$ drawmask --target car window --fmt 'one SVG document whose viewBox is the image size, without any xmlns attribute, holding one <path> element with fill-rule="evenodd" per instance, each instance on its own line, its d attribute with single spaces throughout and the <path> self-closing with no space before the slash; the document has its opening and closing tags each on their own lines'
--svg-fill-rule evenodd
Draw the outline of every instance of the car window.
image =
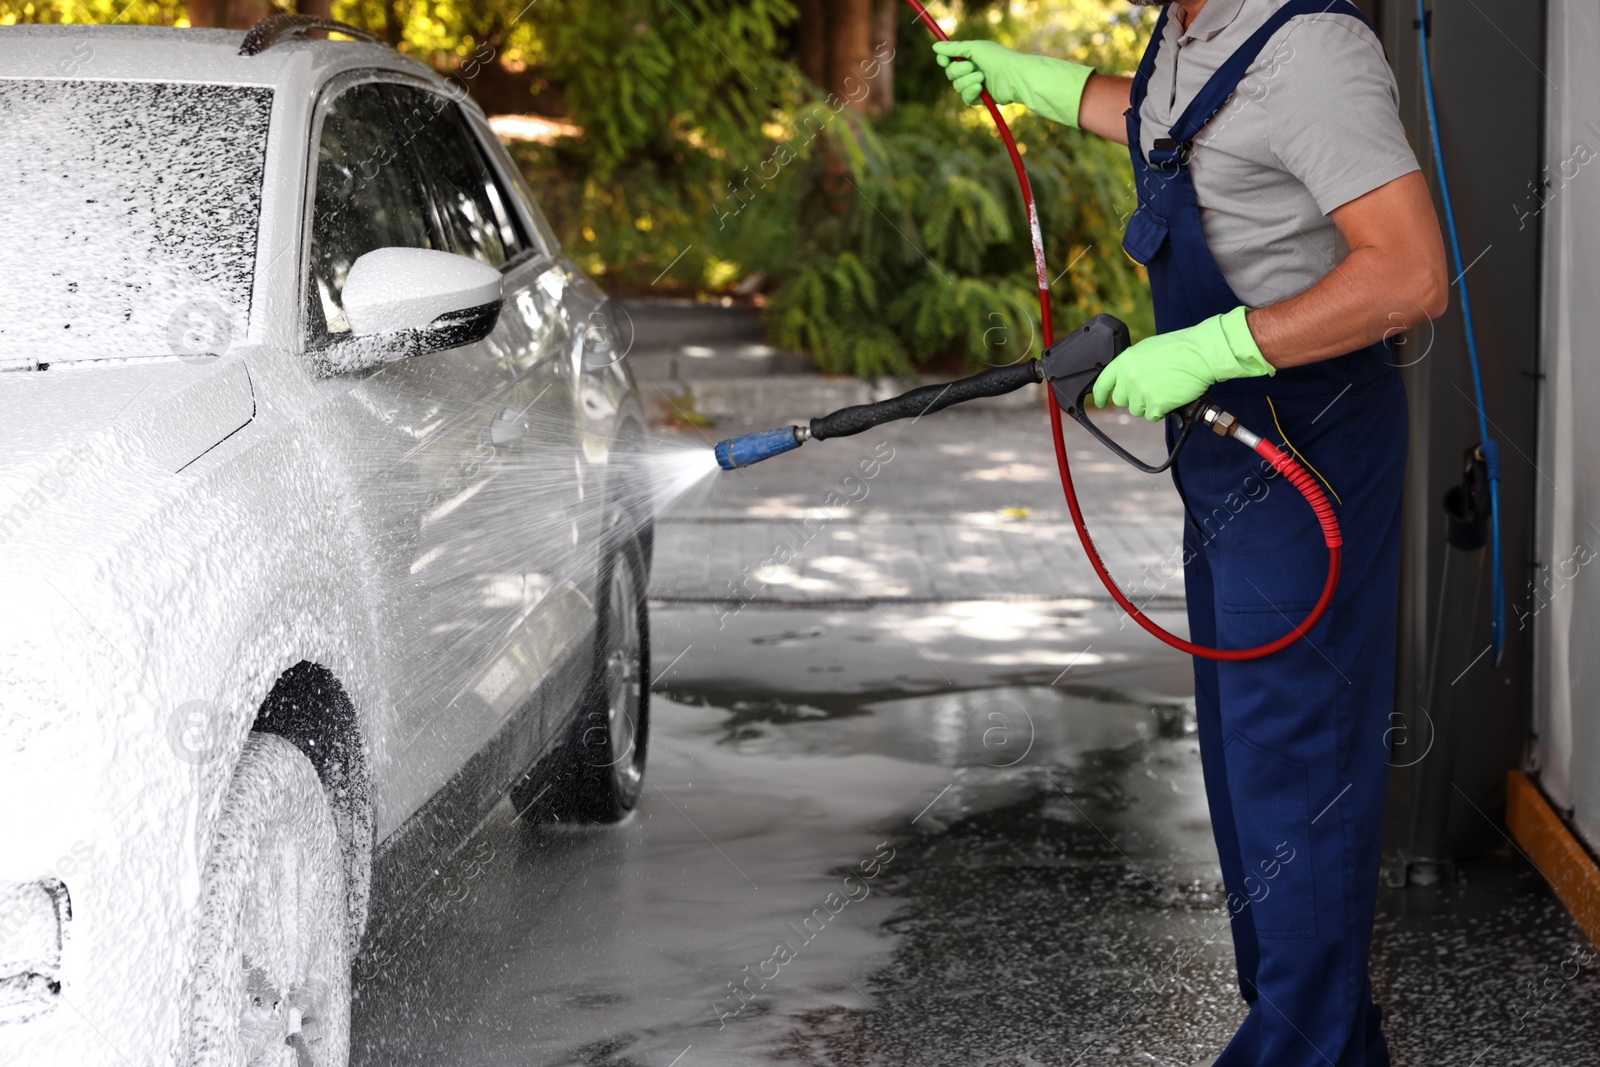
<svg viewBox="0 0 1600 1067">
<path fill-rule="evenodd" d="M 491 194 L 488 168 L 476 145 L 468 138 L 457 105 L 436 94 L 412 86 L 389 86 L 398 120 L 417 166 L 430 188 L 440 228 L 449 250 L 497 267 L 521 251 L 516 232 L 511 229 L 503 205 L 497 205 L 498 196 Z"/>
<path fill-rule="evenodd" d="M 484 153 L 484 145 L 475 125 L 469 122 L 463 126 L 463 134 L 470 143 L 486 178 L 487 190 L 509 248 L 513 242 L 519 252 L 538 247 L 537 242 L 529 238 L 513 205 L 513 197 Z"/>
<path fill-rule="evenodd" d="M 479 140 L 499 166 L 501 173 L 509 177 L 508 204 L 513 200 L 521 204 L 526 217 L 531 220 L 534 232 L 533 243 L 542 246 L 544 252 L 553 257 L 557 255 L 560 247 L 548 220 L 527 185 L 517 164 L 503 144 L 491 131 L 487 131 L 481 124 L 474 122 L 473 126 L 479 130 Z"/>
<path fill-rule="evenodd" d="M 335 99 L 326 114 L 318 146 L 316 187 L 311 230 L 309 310 L 313 335 L 346 333 L 350 330 L 342 309 L 341 294 L 349 270 L 359 256 L 382 247 L 435 248 L 424 200 L 378 86 L 364 83 L 349 90 Z"/>
</svg>

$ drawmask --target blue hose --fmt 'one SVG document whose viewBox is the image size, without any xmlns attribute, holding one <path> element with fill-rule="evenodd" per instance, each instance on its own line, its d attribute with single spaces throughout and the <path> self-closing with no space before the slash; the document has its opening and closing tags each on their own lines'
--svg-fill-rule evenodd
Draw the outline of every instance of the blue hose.
<svg viewBox="0 0 1600 1067">
<path fill-rule="evenodd" d="M 1502 574 L 1499 489 L 1500 469 L 1497 444 L 1489 433 L 1473 317 L 1457 225 L 1447 178 L 1440 135 L 1428 43 L 1431 36 L 1431 27 L 1424 0 L 1416 0 L 1422 75 L 1434 161 L 1454 268 L 1460 285 L 1460 297 L 1467 351 L 1474 389 L 1480 436 L 1479 448 L 1485 463 L 1490 493 L 1492 614 L 1491 621 L 1491 662 L 1498 666 L 1504 650 L 1505 595 Z"/>
</svg>

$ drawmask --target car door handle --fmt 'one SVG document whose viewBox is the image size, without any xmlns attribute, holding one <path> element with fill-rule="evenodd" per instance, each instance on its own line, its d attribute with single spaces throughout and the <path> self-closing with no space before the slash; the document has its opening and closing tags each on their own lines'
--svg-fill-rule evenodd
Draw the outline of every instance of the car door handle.
<svg viewBox="0 0 1600 1067">
<path fill-rule="evenodd" d="M 523 439 L 528 433 L 527 417 L 525 411 L 507 407 L 500 410 L 491 422 L 488 431 L 491 446 L 497 448 L 505 448 Z"/>
</svg>

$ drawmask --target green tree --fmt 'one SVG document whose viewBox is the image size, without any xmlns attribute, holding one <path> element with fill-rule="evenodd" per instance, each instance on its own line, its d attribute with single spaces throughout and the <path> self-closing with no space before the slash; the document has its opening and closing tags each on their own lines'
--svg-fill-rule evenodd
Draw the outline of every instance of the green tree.
<svg viewBox="0 0 1600 1067">
<path fill-rule="evenodd" d="M 932 361 L 1005 362 L 1037 349 L 1036 291 L 1023 212 L 1006 155 L 984 112 L 963 107 L 932 60 L 928 37 L 899 0 L 316 0 L 299 0 L 302 9 L 372 29 L 467 88 L 490 113 L 533 112 L 564 121 L 571 135 L 512 147 L 573 257 L 615 292 L 726 292 L 734 286 L 762 303 L 775 341 L 811 351 L 826 370 L 863 374 L 903 371 Z M 1120 251 L 1121 224 L 1133 201 L 1123 150 L 1010 109 L 1038 198 L 1058 317 L 1073 320 L 1106 308 L 1146 332 L 1151 318 L 1140 272 Z M 981 36 L 1122 70 L 1130 69 L 1151 15 L 1120 0 L 951 0 L 928 6 L 958 36 Z M 267 0 L 99 0 L 0 0 L 0 20 L 243 24 L 267 7 Z"/>
<path fill-rule="evenodd" d="M 907 15 L 901 21 L 895 58 L 897 109 L 876 124 L 839 123 L 833 135 L 851 166 L 856 195 L 841 212 L 825 198 L 802 199 L 793 257 L 777 268 L 768 319 L 777 342 L 811 351 L 826 370 L 870 375 L 907 370 L 918 364 L 957 354 L 972 366 L 1038 355 L 1039 327 L 1035 280 L 1023 207 L 1008 158 L 984 110 L 962 106 L 933 61 L 925 30 Z M 1102 310 L 1120 315 L 1140 334 L 1154 328 L 1142 272 L 1119 248 L 1123 223 L 1135 204 L 1125 149 L 1007 108 L 1034 185 L 1052 280 L 1053 307 L 1063 325 Z M 953 37 L 991 37 L 1015 47 L 1064 55 L 1113 71 L 1131 68 L 1150 16 L 1116 0 L 1067 0 L 967 6 Z"/>
<path fill-rule="evenodd" d="M 548 146 L 520 145 L 516 147 L 532 182 L 548 202 L 568 248 L 583 265 L 623 287 L 646 287 L 671 263 L 674 272 L 665 282 L 697 288 L 737 281 L 743 268 L 728 255 L 740 242 L 727 243 L 726 202 L 738 203 L 734 183 L 773 151 L 774 139 L 787 127 L 787 115 L 807 93 L 801 74 L 782 54 L 796 9 L 786 0 L 635 0 L 598 6 L 583 0 L 541 0 L 540 75 L 560 91 L 560 109 L 583 133 Z"/>
<path fill-rule="evenodd" d="M 171 25 L 184 23 L 186 10 L 181 0 L 134 0 L 130 3 L 113 0 L 0 0 L 0 25 L 35 23 L 42 24 L 100 24 L 121 23 L 133 25 Z"/>
</svg>

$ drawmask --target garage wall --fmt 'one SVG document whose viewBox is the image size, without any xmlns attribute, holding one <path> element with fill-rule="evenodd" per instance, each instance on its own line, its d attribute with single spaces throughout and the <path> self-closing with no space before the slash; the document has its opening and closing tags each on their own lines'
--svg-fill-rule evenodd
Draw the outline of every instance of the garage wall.
<svg viewBox="0 0 1600 1067">
<path fill-rule="evenodd" d="M 1395 733 L 1396 757 L 1391 789 L 1389 848 L 1408 850 L 1418 813 L 1448 807 L 1448 849 L 1457 859 L 1502 846 L 1506 772 L 1522 765 L 1528 746 L 1534 683 L 1533 627 L 1510 625 L 1503 661 L 1495 667 L 1488 656 L 1489 587 L 1484 581 L 1469 620 L 1470 638 L 1448 633 L 1441 643 L 1439 686 L 1429 692 L 1428 669 L 1437 627 L 1445 553 L 1444 493 L 1461 481 L 1463 451 L 1479 439 L 1457 287 L 1452 287 L 1450 311 L 1437 322 L 1412 332 L 1405 378 L 1412 423 L 1407 475 Z M 1509 600 L 1526 586 L 1535 545 L 1537 379 L 1540 348 L 1542 231 L 1537 218 L 1524 224 L 1511 210 L 1537 180 L 1544 162 L 1543 112 L 1551 92 L 1546 77 L 1544 0 L 1431 0 L 1433 65 L 1443 146 L 1471 289 L 1488 412 L 1501 450 L 1503 563 Z M 1402 117 L 1431 185 L 1433 162 L 1422 92 L 1415 0 L 1384 0 L 1378 21 L 1400 92 Z M 1448 775 L 1425 773 L 1437 758 L 1450 760 Z M 1454 725 L 1436 736 L 1433 728 L 1448 719 Z"/>
<path fill-rule="evenodd" d="M 1591 846 L 1600 848 L 1600 425 L 1600 165 L 1600 6 L 1592 0 L 1550 0 L 1547 63 L 1546 185 L 1541 198 L 1532 189 L 1515 210 L 1543 222 L 1545 295 L 1539 405 L 1541 414 L 1536 551 L 1539 564 L 1533 582 L 1508 589 L 1512 626 L 1523 624 L 1535 632 L 1535 718 L 1531 766 L 1552 803 L 1564 808 Z"/>
</svg>

